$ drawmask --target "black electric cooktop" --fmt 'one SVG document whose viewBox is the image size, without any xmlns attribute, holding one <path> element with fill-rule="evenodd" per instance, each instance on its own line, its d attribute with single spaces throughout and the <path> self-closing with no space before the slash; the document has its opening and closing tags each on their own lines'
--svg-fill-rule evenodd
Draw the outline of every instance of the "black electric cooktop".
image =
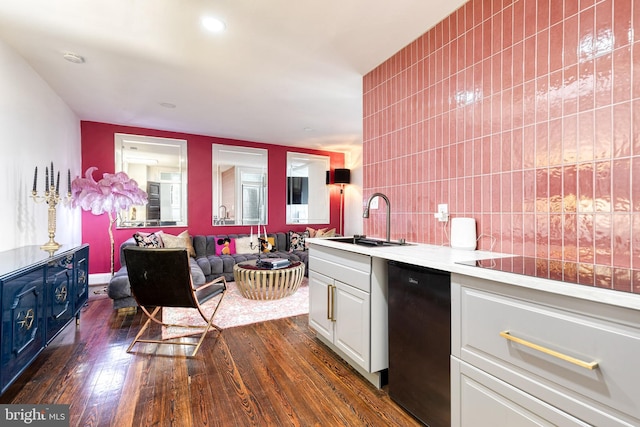
<svg viewBox="0 0 640 427">
<path fill-rule="evenodd" d="M 621 268 L 616 268 L 573 262 L 554 260 L 543 258 L 520 256 L 467 261 L 456 263 L 470 266 L 554 280 L 585 285 L 593 286 L 626 291 L 631 291 L 634 277 L 640 277 L 640 271 Z"/>
</svg>

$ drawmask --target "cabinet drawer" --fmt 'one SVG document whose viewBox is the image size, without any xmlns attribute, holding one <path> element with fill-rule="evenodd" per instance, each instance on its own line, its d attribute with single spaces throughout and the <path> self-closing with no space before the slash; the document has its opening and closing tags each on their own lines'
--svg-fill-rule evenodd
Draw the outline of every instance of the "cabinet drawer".
<svg viewBox="0 0 640 427">
<path fill-rule="evenodd" d="M 452 359 L 453 370 L 461 372 L 458 377 L 454 377 L 454 381 L 459 381 L 460 399 L 459 414 L 452 414 L 452 425 L 463 427 L 492 427 L 501 426 L 516 427 L 565 426 L 588 427 L 588 424 L 509 385 L 465 363 Z"/>
<path fill-rule="evenodd" d="M 310 250 L 309 263 L 309 269 L 314 271 L 339 280 L 366 292 L 370 292 L 371 260 L 369 256 L 336 249 L 312 246 Z"/>
<path fill-rule="evenodd" d="M 640 333 L 637 327 L 622 322 L 610 321 L 579 313 L 573 306 L 571 312 L 559 304 L 540 304 L 535 300 L 463 287 L 460 295 L 461 313 L 460 355 L 462 359 L 524 390 L 540 399 L 565 410 L 596 425 L 608 424 L 607 414 L 614 412 L 610 408 L 633 417 L 632 425 L 640 419 L 637 390 L 640 383 L 640 367 L 634 359 L 640 352 Z M 598 363 L 592 370 L 564 359 L 565 355 L 581 361 Z M 584 313 L 598 313 L 597 304 L 585 302 Z M 514 342 L 508 337 L 516 337 L 527 342 Z M 508 332 L 510 336 L 501 336 L 501 332 Z M 546 349 L 559 353 L 550 355 Z M 535 349 L 526 344 L 531 342 Z M 598 412 L 592 408 L 602 408 Z"/>
</svg>

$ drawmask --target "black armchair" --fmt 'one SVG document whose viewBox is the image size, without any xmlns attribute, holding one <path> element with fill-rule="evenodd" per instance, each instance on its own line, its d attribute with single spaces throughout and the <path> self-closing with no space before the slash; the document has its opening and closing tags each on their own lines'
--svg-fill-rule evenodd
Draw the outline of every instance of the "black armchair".
<svg viewBox="0 0 640 427">
<path fill-rule="evenodd" d="M 213 324 L 214 317 L 224 297 L 226 289 L 226 281 L 224 276 L 195 288 L 191 279 L 189 261 L 186 249 L 180 248 L 144 248 L 132 246 L 123 250 L 132 294 L 147 317 L 147 320 L 126 351 L 130 352 L 136 343 L 150 343 L 195 346 L 192 356 L 196 355 L 206 335 L 212 328 L 221 332 L 220 328 Z M 163 307 L 175 307 L 192 308 L 198 311 L 207 326 L 196 325 L 168 324 L 161 320 L 161 311 Z M 189 332 L 181 335 L 153 340 L 140 338 L 148 328 L 152 321 L 164 327 L 188 328 Z M 201 304 L 218 295 L 221 296 L 209 318 L 203 311 Z M 181 338 L 196 335 L 200 334 L 197 343 L 179 340 Z"/>
</svg>

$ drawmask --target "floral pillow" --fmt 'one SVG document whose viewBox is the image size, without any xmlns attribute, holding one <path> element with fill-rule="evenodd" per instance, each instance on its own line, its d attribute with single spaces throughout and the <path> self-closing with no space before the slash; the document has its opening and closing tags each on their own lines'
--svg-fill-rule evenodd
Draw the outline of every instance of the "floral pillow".
<svg viewBox="0 0 640 427">
<path fill-rule="evenodd" d="M 159 234 L 153 233 L 142 233 L 138 232 L 133 235 L 135 241 L 137 246 L 141 247 L 152 248 L 160 248 L 164 247 L 163 242 Z"/>
<path fill-rule="evenodd" d="M 289 231 L 289 252 L 298 251 L 305 251 L 306 249 L 305 239 L 309 237 L 308 231 L 300 232 L 293 231 Z"/>
</svg>

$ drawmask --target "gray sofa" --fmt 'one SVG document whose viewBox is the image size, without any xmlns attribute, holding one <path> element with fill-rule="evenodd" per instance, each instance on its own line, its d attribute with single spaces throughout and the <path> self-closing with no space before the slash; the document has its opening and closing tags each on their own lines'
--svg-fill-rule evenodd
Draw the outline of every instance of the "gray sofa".
<svg viewBox="0 0 640 427">
<path fill-rule="evenodd" d="M 191 237 L 196 256 L 189 259 L 192 277 L 195 286 L 201 285 L 223 275 L 229 281 L 233 281 L 233 266 L 237 263 L 258 258 L 258 252 L 250 253 L 224 255 L 216 256 L 216 246 L 219 239 L 226 237 L 230 238 L 247 237 L 247 235 L 228 234 L 230 235 L 197 235 Z M 138 306 L 131 293 L 123 252 L 124 247 L 131 245 L 137 245 L 133 237 L 120 244 L 120 260 L 122 267 L 114 274 L 109 283 L 107 289 L 108 296 L 112 299 L 114 309 L 118 309 Z M 287 233 L 271 233 L 267 234 L 275 240 L 274 251 L 260 254 L 261 258 L 286 258 L 291 260 L 304 262 L 306 267 L 305 274 L 308 275 L 308 252 L 298 250 L 289 252 L 289 238 Z"/>
</svg>

